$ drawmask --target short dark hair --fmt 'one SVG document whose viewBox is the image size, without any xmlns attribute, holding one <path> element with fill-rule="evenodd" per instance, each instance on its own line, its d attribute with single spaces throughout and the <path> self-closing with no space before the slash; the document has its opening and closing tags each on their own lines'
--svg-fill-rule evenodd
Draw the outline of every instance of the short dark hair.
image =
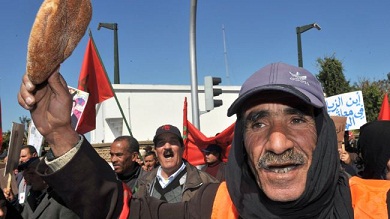
<svg viewBox="0 0 390 219">
<path fill-rule="evenodd" d="M 139 143 L 136 138 L 135 138 L 131 136 L 121 136 L 117 137 L 114 141 L 114 142 L 121 141 L 126 141 L 128 144 L 129 145 L 128 150 L 129 153 L 135 152 L 139 153 Z"/>
<path fill-rule="evenodd" d="M 148 156 L 153 155 L 154 159 L 158 158 L 157 157 L 156 153 L 152 150 L 149 150 L 148 152 L 147 150 L 144 156 L 144 158 Z"/>
<path fill-rule="evenodd" d="M 37 153 L 37 151 L 35 147 L 31 145 L 23 145 L 20 150 L 26 149 L 26 147 L 29 151 L 29 154 L 34 155 L 32 154 Z"/>
</svg>

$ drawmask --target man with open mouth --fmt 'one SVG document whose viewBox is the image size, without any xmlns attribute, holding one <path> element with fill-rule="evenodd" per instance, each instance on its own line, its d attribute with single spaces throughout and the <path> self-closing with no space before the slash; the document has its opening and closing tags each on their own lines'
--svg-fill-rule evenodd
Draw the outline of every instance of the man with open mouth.
<svg viewBox="0 0 390 219">
<path fill-rule="evenodd" d="M 160 166 L 142 177 L 138 179 L 137 193 L 134 196 L 142 197 L 147 195 L 172 203 L 190 200 L 202 185 L 209 182 L 216 182 L 216 179 L 204 172 L 200 171 L 195 167 L 182 158 L 184 147 L 183 138 L 178 128 L 172 125 L 167 124 L 159 127 L 153 139 L 154 144 Z"/>
</svg>

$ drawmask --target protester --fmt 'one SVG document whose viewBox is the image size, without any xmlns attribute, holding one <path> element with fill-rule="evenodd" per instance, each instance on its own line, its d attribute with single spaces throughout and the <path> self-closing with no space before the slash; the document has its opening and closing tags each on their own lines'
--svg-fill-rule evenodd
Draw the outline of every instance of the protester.
<svg viewBox="0 0 390 219">
<path fill-rule="evenodd" d="M 2 190 L 0 190 L 0 219 L 23 219 L 23 218 L 20 214 L 14 207 L 11 203 L 7 201 Z"/>
<path fill-rule="evenodd" d="M 78 217 L 75 213 L 61 204 L 62 200 L 46 183 L 36 171 L 36 168 L 39 162 L 39 158 L 35 158 L 37 159 L 25 166 L 25 170 L 23 170 L 24 176 L 26 180 L 27 184 L 31 185 L 31 188 L 26 200 L 22 213 L 23 218 L 48 218 L 67 219 L 65 218 L 73 219 L 77 219 Z"/>
<path fill-rule="evenodd" d="M 338 150 L 340 158 L 341 168 L 350 176 L 357 176 L 358 172 L 358 170 L 356 166 L 351 159 L 350 153 L 346 151 L 341 148 L 338 149 Z"/>
<path fill-rule="evenodd" d="M 143 170 L 144 168 L 144 162 L 142 157 L 139 153 L 136 160 L 136 161 L 139 165 L 140 166 L 141 166 Z"/>
<path fill-rule="evenodd" d="M 157 156 L 155 152 L 151 150 L 147 150 L 144 156 L 144 170 L 147 171 L 151 171 L 158 166 Z"/>
<path fill-rule="evenodd" d="M 39 157 L 31 157 L 30 160 L 20 165 L 19 168 L 23 173 L 26 183 L 31 186 L 24 205 L 22 206 L 20 215 L 24 218 L 34 219 L 43 218 L 53 218 L 62 219 L 66 218 L 73 219 L 77 219 L 78 217 L 76 214 L 58 202 L 62 202 L 61 198 L 51 189 L 36 171 L 36 168 L 39 162 Z"/>
<path fill-rule="evenodd" d="M 373 121 L 366 124 L 360 127 L 360 131 L 358 143 L 358 148 L 360 149 L 364 164 L 364 169 L 361 174 L 362 178 L 369 179 L 385 179 L 390 180 L 390 121 Z"/>
<path fill-rule="evenodd" d="M 84 197 L 76 203 L 68 201 L 67 206 L 83 218 L 115 218 L 128 216 L 134 218 L 211 218 L 256 218 L 352 218 L 362 216 L 362 208 L 351 208 L 360 204 L 355 201 L 368 202 L 355 197 L 352 205 L 351 192 L 348 177 L 340 168 L 335 127 L 327 112 L 321 85 L 315 77 L 305 69 L 292 66 L 282 63 L 274 63 L 266 66 L 254 74 L 243 84 L 239 96 L 228 110 L 228 116 L 237 115 L 234 137 L 227 164 L 226 182 L 205 184 L 189 202 L 169 204 L 150 198 L 144 197 L 126 202 L 126 188 L 121 185 L 110 172 L 110 168 L 83 137 L 78 135 L 70 126 L 70 111 L 71 101 L 64 81 L 57 72 L 52 73 L 47 84 L 36 87 L 24 76 L 18 99 L 21 106 L 30 111 L 35 124 L 51 146 L 53 156 L 40 163 L 39 171 L 45 179 L 64 200 L 73 200 L 77 197 Z M 380 218 L 387 218 L 387 208 L 371 206 L 382 213 L 374 215 Z M 80 165 L 87 169 L 99 169 L 99 173 L 92 171 L 90 175 L 80 171 Z M 65 183 L 66 179 L 79 183 L 75 186 Z M 381 180 L 388 190 L 390 186 L 386 181 Z M 353 176 L 349 181 L 356 183 Z"/>
<path fill-rule="evenodd" d="M 117 175 L 118 179 L 125 183 L 134 192 L 134 188 L 137 180 L 140 175 L 141 175 L 143 171 L 140 165 L 138 164 L 137 159 L 139 155 L 139 143 L 134 137 L 130 136 L 121 136 L 116 138 L 110 146 L 110 152 L 111 160 L 114 170 Z"/>
<path fill-rule="evenodd" d="M 341 168 L 350 176 L 356 176 L 358 172 L 358 169 L 356 163 L 352 160 L 351 155 L 353 154 L 345 150 L 345 141 L 341 140 L 343 139 L 338 139 L 338 151 L 340 159 Z M 340 137 L 338 134 L 338 138 Z"/>
<path fill-rule="evenodd" d="M 140 197 L 148 195 L 172 203 L 190 200 L 201 186 L 206 183 L 212 182 L 216 182 L 216 180 L 205 173 L 200 171 L 182 158 L 184 150 L 184 145 L 182 136 L 178 128 L 172 125 L 161 125 L 156 131 L 156 133 L 153 139 L 154 144 L 160 166 L 139 179 L 138 184 L 138 190 L 135 196 Z"/>
<path fill-rule="evenodd" d="M 225 180 L 225 164 L 222 160 L 222 149 L 219 145 L 215 144 L 211 144 L 206 147 L 206 148 L 202 150 L 204 154 L 206 165 L 202 167 L 201 171 L 202 170 L 211 175 L 221 182 Z"/>
<path fill-rule="evenodd" d="M 19 166 L 24 165 L 29 162 L 31 162 L 30 160 L 38 157 L 38 154 L 35 147 L 31 145 L 23 145 L 21 148 L 20 152 L 19 161 L 18 172 L 15 177 L 18 190 L 14 190 L 12 191 L 3 188 L 4 190 L 4 194 L 7 199 L 10 200 L 10 194 L 11 192 L 16 195 L 11 197 L 13 198 L 17 198 L 18 202 L 16 204 L 15 199 L 11 201 L 16 208 L 17 210 L 21 211 L 20 207 L 23 207 L 24 203 L 25 203 L 26 197 L 29 193 L 30 188 L 31 186 L 26 183 L 24 178 L 23 176 L 23 172 Z"/>
<path fill-rule="evenodd" d="M 38 154 L 35 147 L 31 145 L 23 145 L 21 148 L 20 155 L 19 164 L 25 163 L 26 162 L 33 157 L 38 157 Z"/>
</svg>

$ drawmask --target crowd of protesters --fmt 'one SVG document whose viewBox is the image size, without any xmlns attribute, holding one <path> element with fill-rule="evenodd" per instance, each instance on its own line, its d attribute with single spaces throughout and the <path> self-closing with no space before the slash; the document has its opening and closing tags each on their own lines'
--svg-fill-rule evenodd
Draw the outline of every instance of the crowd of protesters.
<svg viewBox="0 0 390 219">
<path fill-rule="evenodd" d="M 37 87 L 24 75 L 18 99 L 20 104 L 31 112 L 34 122 L 52 148 L 43 159 L 33 155 L 22 161 L 22 150 L 19 171 L 30 188 L 29 192 L 18 183 L 19 192 L 2 186 L 3 192 L 0 198 L 1 213 L 9 218 L 217 218 L 383 218 L 389 217 L 390 161 L 390 132 L 390 121 L 372 121 L 361 127 L 359 139 L 355 151 L 338 146 L 335 126 L 327 111 L 321 85 L 315 77 L 305 69 L 282 63 L 272 63 L 256 72 L 243 84 L 239 95 L 228 110 L 228 116 L 237 115 L 233 141 L 227 163 L 221 161 L 221 146 L 212 144 L 203 149 L 205 166 L 197 168 L 183 158 L 184 145 L 182 135 L 177 127 L 169 124 L 158 127 L 153 138 L 154 147 L 149 149 L 141 157 L 138 140 L 130 136 L 120 136 L 110 145 L 111 167 L 101 158 L 82 135 L 78 135 L 72 128 L 67 110 L 71 104 L 66 83 L 56 70 L 44 85 Z M 361 198 L 363 193 L 375 196 L 374 201 Z M 357 157 L 361 157 L 363 167 L 358 167 Z"/>
</svg>

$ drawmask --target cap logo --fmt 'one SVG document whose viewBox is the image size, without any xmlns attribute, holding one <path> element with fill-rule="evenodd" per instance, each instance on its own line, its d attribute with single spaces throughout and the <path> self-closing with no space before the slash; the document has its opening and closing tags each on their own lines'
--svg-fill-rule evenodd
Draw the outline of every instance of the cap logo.
<svg viewBox="0 0 390 219">
<path fill-rule="evenodd" d="M 165 125 L 161 128 L 164 130 L 170 130 L 170 126 L 169 125 Z"/>
<path fill-rule="evenodd" d="M 311 85 L 305 80 L 307 80 L 307 76 L 300 74 L 302 73 L 297 72 L 295 73 L 289 72 L 291 76 L 290 79 L 291 80 L 296 81 L 307 85 Z"/>
</svg>

